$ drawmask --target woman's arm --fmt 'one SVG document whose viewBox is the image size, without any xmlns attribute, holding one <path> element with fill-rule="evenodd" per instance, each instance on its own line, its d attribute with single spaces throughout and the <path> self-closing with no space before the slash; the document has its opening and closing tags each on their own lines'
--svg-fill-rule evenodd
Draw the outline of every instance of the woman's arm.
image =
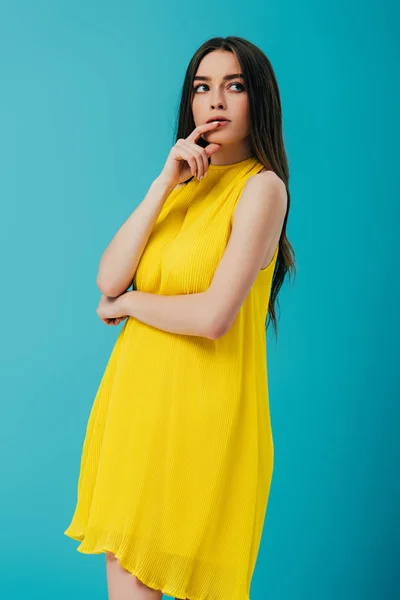
<svg viewBox="0 0 400 600">
<path fill-rule="evenodd" d="M 170 151 L 162 171 L 151 185 L 144 199 L 120 228 L 104 252 L 100 261 L 96 283 L 104 295 L 115 298 L 127 291 L 133 279 L 136 269 L 156 220 L 166 199 L 175 188 L 185 184 L 186 180 L 192 176 L 200 177 L 208 167 L 208 158 L 219 149 L 219 144 L 209 143 L 207 147 L 202 149 L 195 143 L 203 132 L 217 128 L 219 124 L 218 121 L 197 126 L 186 139 L 178 139 Z"/>
<path fill-rule="evenodd" d="M 97 311 L 100 317 L 119 317 L 128 315 L 159 329 L 174 333 L 205 337 L 216 340 L 229 330 L 258 275 L 267 255 L 271 261 L 280 238 L 287 207 L 286 187 L 280 178 L 269 171 L 250 177 L 245 185 L 235 210 L 232 231 L 224 253 L 214 273 L 211 284 L 204 292 L 178 295 L 160 295 L 134 290 L 123 294 L 117 299 L 103 298 Z"/>
<path fill-rule="evenodd" d="M 158 176 L 151 185 L 145 197 L 119 229 L 104 252 L 100 261 L 96 283 L 100 290 L 109 297 L 116 297 L 125 292 L 131 284 L 134 274 L 155 222 L 167 198 L 175 187 L 168 185 Z"/>
<path fill-rule="evenodd" d="M 207 292 L 176 295 L 161 295 L 134 290 L 125 293 L 115 300 L 115 304 L 111 311 L 116 310 L 115 314 L 121 314 L 131 316 L 142 322 L 162 330 L 169 332 L 181 334 L 205 337 L 213 340 L 214 334 L 212 327 L 214 322 L 212 309 Z"/>
</svg>

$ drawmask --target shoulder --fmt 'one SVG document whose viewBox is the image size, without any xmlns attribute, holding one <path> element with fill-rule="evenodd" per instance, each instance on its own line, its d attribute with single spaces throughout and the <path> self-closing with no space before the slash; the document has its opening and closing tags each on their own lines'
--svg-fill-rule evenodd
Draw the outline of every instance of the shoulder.
<svg viewBox="0 0 400 600">
<path fill-rule="evenodd" d="M 250 210 L 255 212 L 259 218 L 267 218 L 271 214 L 271 210 L 278 215 L 285 216 L 287 208 L 287 192 L 285 184 L 281 178 L 273 171 L 264 169 L 263 171 L 249 177 L 244 186 L 235 210 L 236 215 Z"/>
<path fill-rule="evenodd" d="M 272 194 L 282 199 L 282 201 L 286 201 L 287 197 L 287 193 L 286 186 L 282 179 L 272 170 L 268 170 L 264 168 L 264 169 L 255 175 L 250 177 L 246 183 L 250 186 L 252 186 L 257 189 L 264 190 L 266 194 Z"/>
</svg>

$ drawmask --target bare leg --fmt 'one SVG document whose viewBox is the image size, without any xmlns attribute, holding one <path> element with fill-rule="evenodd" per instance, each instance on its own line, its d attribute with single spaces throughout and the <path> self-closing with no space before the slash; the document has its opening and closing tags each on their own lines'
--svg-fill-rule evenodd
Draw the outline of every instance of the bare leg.
<svg viewBox="0 0 400 600">
<path fill-rule="evenodd" d="M 108 600 L 162 600 L 162 590 L 155 590 L 147 586 L 136 577 L 122 567 L 119 561 L 112 552 L 106 552 L 106 571 L 108 594 Z"/>
</svg>

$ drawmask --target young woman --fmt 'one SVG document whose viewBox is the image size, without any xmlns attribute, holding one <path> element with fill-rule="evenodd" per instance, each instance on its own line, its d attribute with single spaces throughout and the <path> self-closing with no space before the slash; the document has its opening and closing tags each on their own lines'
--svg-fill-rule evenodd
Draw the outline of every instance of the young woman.
<svg viewBox="0 0 400 600">
<path fill-rule="evenodd" d="M 116 234 L 102 256 L 97 282 L 103 293 L 96 313 L 106 324 L 116 324 L 126 319 L 108 362 L 89 417 L 82 454 L 76 510 L 65 534 L 81 542 L 77 550 L 83 553 L 105 553 L 109 600 L 159 600 L 164 593 L 181 600 L 249 600 L 250 586 L 258 552 L 272 478 L 274 450 L 269 408 L 265 325 L 272 321 L 277 334 L 274 303 L 287 271 L 294 268 L 293 253 L 285 233 L 290 204 L 288 167 L 282 138 L 281 105 L 277 83 L 270 62 L 258 47 L 239 37 L 213 38 L 198 48 L 187 69 L 182 94 L 176 140 L 158 177 L 151 185 L 147 195 Z"/>
</svg>

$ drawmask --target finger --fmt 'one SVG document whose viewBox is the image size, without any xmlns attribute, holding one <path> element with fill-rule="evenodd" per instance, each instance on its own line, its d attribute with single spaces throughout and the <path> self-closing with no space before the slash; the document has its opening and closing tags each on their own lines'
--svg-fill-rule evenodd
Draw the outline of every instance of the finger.
<svg viewBox="0 0 400 600">
<path fill-rule="evenodd" d="M 190 143 L 185 140 L 184 143 L 188 150 L 188 152 L 192 154 L 196 162 L 196 176 L 199 181 L 204 174 L 206 169 L 202 156 L 201 147 L 194 143 Z"/>
<path fill-rule="evenodd" d="M 186 160 L 190 167 L 191 172 L 194 177 L 196 176 L 197 168 L 197 162 L 195 158 L 192 153 L 188 151 L 187 146 L 186 148 L 185 140 L 182 139 L 177 142 L 176 149 L 176 158 L 183 160 Z"/>
<path fill-rule="evenodd" d="M 207 159 L 207 164 L 208 162 L 208 158 L 215 152 L 220 148 L 220 144 L 212 143 L 208 143 L 208 144 L 204 149 Z"/>
<path fill-rule="evenodd" d="M 208 156 L 207 152 L 206 152 L 205 148 L 196 145 L 197 148 L 200 148 L 200 158 L 202 159 L 203 165 L 203 175 L 205 175 L 207 173 L 209 165 Z"/>
<path fill-rule="evenodd" d="M 205 149 L 205 148 L 202 147 L 192 142 L 191 147 L 192 145 L 198 154 L 198 162 L 200 162 L 201 168 L 201 176 L 203 177 L 207 172 L 209 164 L 208 159 L 208 155 Z"/>
<path fill-rule="evenodd" d="M 206 132 L 210 130 L 217 129 L 219 125 L 219 122 L 215 121 L 216 122 L 207 123 L 200 125 L 197 127 L 187 136 L 186 141 L 192 142 L 196 142 L 202 133 Z"/>
</svg>

